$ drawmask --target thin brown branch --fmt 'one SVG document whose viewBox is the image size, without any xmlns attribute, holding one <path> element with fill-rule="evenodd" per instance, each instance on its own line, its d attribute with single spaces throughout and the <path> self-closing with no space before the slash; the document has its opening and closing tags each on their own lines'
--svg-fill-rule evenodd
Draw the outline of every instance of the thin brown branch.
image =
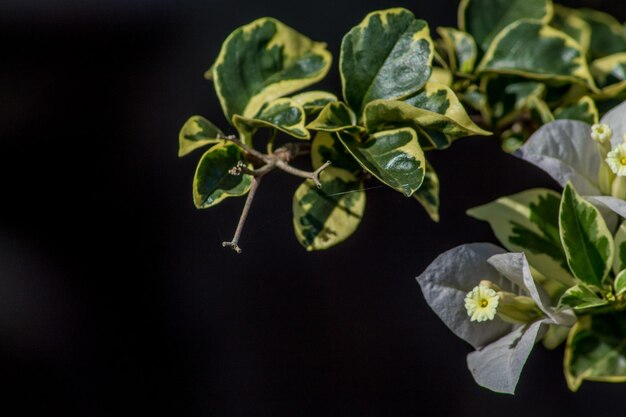
<svg viewBox="0 0 626 417">
<path fill-rule="evenodd" d="M 318 188 L 322 187 L 319 177 L 320 173 L 332 163 L 328 161 L 321 166 L 316 170 L 312 172 L 300 170 L 291 166 L 287 163 L 281 160 L 277 160 L 276 167 L 286 172 L 299 177 L 312 180 Z"/>
<path fill-rule="evenodd" d="M 238 245 L 239 241 L 242 231 L 250 210 L 251 205 L 263 176 L 261 176 L 252 178 L 252 183 L 241 215 L 233 239 L 229 242 L 223 242 L 222 245 L 224 247 L 229 247 L 239 254 L 243 251 L 241 249 Z"/>
<path fill-rule="evenodd" d="M 223 247 L 229 247 L 239 254 L 242 251 L 238 244 L 245 223 L 253 200 L 261 180 L 264 176 L 277 168 L 292 175 L 303 178 L 312 180 L 319 189 L 322 185 L 319 177 L 321 172 L 331 164 L 329 160 L 317 169 L 311 172 L 298 169 L 289 165 L 289 162 L 299 156 L 310 153 L 310 144 L 306 144 L 288 143 L 272 152 L 271 146 L 268 146 L 268 153 L 264 154 L 249 146 L 233 135 L 219 137 L 222 139 L 233 143 L 240 147 L 247 157 L 252 157 L 254 163 L 261 163 L 260 167 L 251 170 L 242 160 L 228 172 L 232 175 L 240 175 L 245 174 L 253 177 L 251 186 L 233 238 L 230 242 L 222 242 Z"/>
</svg>

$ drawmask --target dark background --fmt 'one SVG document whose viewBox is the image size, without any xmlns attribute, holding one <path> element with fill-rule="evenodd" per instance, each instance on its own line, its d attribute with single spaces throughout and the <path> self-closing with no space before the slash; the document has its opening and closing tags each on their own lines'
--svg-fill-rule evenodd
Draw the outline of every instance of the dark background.
<svg viewBox="0 0 626 417">
<path fill-rule="evenodd" d="M 495 241 L 487 225 L 464 216 L 465 209 L 534 186 L 557 187 L 547 175 L 504 153 L 492 138 L 463 139 L 447 151 L 429 155 L 440 175 L 442 186 L 442 222 L 433 224 L 417 203 L 383 187 L 369 191 L 365 218 L 354 237 L 326 252 L 306 253 L 292 234 L 291 197 L 301 180 L 277 172 L 261 186 L 242 239 L 242 256 L 221 248 L 220 242 L 231 239 L 244 199 L 229 199 L 217 207 L 198 212 L 191 202 L 191 180 L 200 153 L 177 159 L 177 131 L 189 115 L 201 114 L 225 128 L 226 124 L 211 84 L 202 78 L 226 36 L 237 27 L 265 14 L 276 17 L 315 39 L 327 41 L 336 61 L 341 37 L 369 11 L 399 5 L 407 7 L 434 26 L 456 24 L 456 1 L 295 1 L 55 0 L 2 0 L 0 10 L 0 286 L 0 416 L 414 416 L 471 416 L 480 415 L 537 416 L 620 415 L 624 386 L 586 382 L 577 395 L 568 392 L 562 373 L 562 348 L 550 353 L 539 345 L 531 355 L 515 397 L 494 394 L 475 385 L 464 362 L 471 347 L 453 335 L 427 307 L 414 279 L 438 253 L 465 242 Z M 586 4 L 626 18 L 626 7 L 618 1 L 569 2 L 570 6 Z M 335 64 L 319 87 L 339 91 L 338 69 Z"/>
</svg>

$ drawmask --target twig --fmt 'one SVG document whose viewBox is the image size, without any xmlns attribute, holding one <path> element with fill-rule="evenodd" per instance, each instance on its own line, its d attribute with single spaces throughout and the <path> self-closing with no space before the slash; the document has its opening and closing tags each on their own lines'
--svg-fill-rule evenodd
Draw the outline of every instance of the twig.
<svg viewBox="0 0 626 417">
<path fill-rule="evenodd" d="M 293 167 L 281 160 L 276 161 L 276 167 L 286 172 L 299 177 L 312 180 L 318 188 L 322 187 L 319 177 L 320 173 L 331 164 L 331 161 L 328 161 L 321 166 L 316 170 L 312 172 L 304 171 Z"/>
<path fill-rule="evenodd" d="M 241 215 L 233 239 L 229 242 L 223 242 L 222 245 L 224 247 L 229 247 L 239 254 L 243 251 L 241 249 L 238 245 L 239 240 L 246 220 L 253 200 L 260 183 L 263 177 L 262 175 L 258 177 L 253 177 L 251 186 Z"/>
<path fill-rule="evenodd" d="M 318 188 L 322 187 L 320 176 L 321 172 L 331 164 L 330 160 L 326 162 L 321 166 L 312 172 L 301 170 L 290 165 L 289 162 L 299 156 L 310 153 L 310 144 L 304 144 L 288 143 L 272 152 L 273 138 L 268 145 L 268 153 L 265 154 L 247 145 L 233 135 L 219 137 L 222 139 L 233 143 L 240 147 L 246 156 L 251 157 L 262 164 L 259 168 L 253 169 L 248 168 L 244 162 L 240 162 L 229 170 L 230 175 L 240 175 L 245 174 L 253 177 L 251 186 L 232 241 L 221 243 L 225 247 L 229 247 L 238 253 L 242 251 L 238 244 L 247 217 L 253 200 L 262 178 L 267 174 L 277 168 L 292 175 L 303 178 L 312 180 Z"/>
</svg>

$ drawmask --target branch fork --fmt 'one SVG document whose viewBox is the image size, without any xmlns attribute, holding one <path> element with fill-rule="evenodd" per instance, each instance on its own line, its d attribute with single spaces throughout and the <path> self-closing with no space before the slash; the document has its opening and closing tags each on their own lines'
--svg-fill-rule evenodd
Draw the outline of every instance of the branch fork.
<svg viewBox="0 0 626 417">
<path fill-rule="evenodd" d="M 253 200 L 262 178 L 267 174 L 277 169 L 298 177 L 312 180 L 318 189 L 322 187 L 319 174 L 331 164 L 331 160 L 326 162 L 314 171 L 306 171 L 293 167 L 288 163 L 299 156 L 309 154 L 311 145 L 307 144 L 288 143 L 274 151 L 268 150 L 268 153 L 262 153 L 244 143 L 232 134 L 227 136 L 222 136 L 219 138 L 233 143 L 241 148 L 248 159 L 252 159 L 262 164 L 259 168 L 251 169 L 242 161 L 228 171 L 230 175 L 238 175 L 247 174 L 253 177 L 251 186 L 233 238 L 230 242 L 223 242 L 221 246 L 230 248 L 240 254 L 242 251 L 238 244 L 246 220 Z"/>
</svg>

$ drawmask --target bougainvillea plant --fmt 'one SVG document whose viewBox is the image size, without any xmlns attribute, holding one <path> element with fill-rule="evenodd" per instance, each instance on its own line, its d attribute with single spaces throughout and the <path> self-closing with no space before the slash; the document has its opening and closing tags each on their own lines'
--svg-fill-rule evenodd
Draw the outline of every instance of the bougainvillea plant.
<svg viewBox="0 0 626 417">
<path fill-rule="evenodd" d="M 428 25 L 405 9 L 397 8 L 372 13 L 346 34 L 342 43 L 339 64 L 342 82 L 342 102 L 332 93 L 315 90 L 294 94 L 323 78 L 331 65 L 331 56 L 323 43 L 313 41 L 274 19 L 268 18 L 259 19 L 234 31 L 224 43 L 216 61 L 206 75 L 213 82 L 225 115 L 236 134 L 226 134 L 212 123 L 200 116 L 193 116 L 184 124 L 179 137 L 179 156 L 203 146 L 211 146 L 200 159 L 193 185 L 194 203 L 199 208 L 212 207 L 227 197 L 249 194 L 233 241 L 223 243 L 239 252 L 239 237 L 252 200 L 261 180 L 276 169 L 307 179 L 295 192 L 293 200 L 293 225 L 298 241 L 309 250 L 326 249 L 350 236 L 359 224 L 365 208 L 364 180 L 372 178 L 420 202 L 434 220 L 438 219 L 438 178 L 423 151 L 446 148 L 454 139 L 467 135 L 489 134 L 474 123 L 449 87 L 430 81 L 434 49 Z M 293 167 L 290 162 L 301 155 L 310 155 L 312 171 L 304 171 Z M 278 132 L 297 141 L 274 147 Z M 257 149 L 260 140 L 266 143 L 264 152 Z"/>
<path fill-rule="evenodd" d="M 370 13 L 344 36 L 339 55 L 342 94 L 306 89 L 322 79 L 330 69 L 332 58 L 324 43 L 314 41 L 273 18 L 261 18 L 234 31 L 223 44 L 216 61 L 204 75 L 212 81 L 228 124 L 221 129 L 201 116 L 190 117 L 179 133 L 179 156 L 183 156 L 202 146 L 209 148 L 200 159 L 193 182 L 193 199 L 197 208 L 210 208 L 228 197 L 248 195 L 233 240 L 223 244 L 240 252 L 239 239 L 259 183 L 270 172 L 279 170 L 305 179 L 293 197 L 293 225 L 296 238 L 308 250 L 326 249 L 346 239 L 356 230 L 365 211 L 367 181 L 375 180 L 419 201 L 433 220 L 439 221 L 439 179 L 424 152 L 445 149 L 458 137 L 495 134 L 506 150 L 514 151 L 540 126 L 555 119 L 572 119 L 596 124 L 603 111 L 626 97 L 626 40 L 622 26 L 611 15 L 587 9 L 575 10 L 552 4 L 550 0 L 505 1 L 487 0 L 461 0 L 458 13 L 458 28 L 440 27 L 433 41 L 428 24 L 401 7 Z M 309 155 L 312 170 L 297 169 L 291 164 L 294 159 Z"/>
<path fill-rule="evenodd" d="M 427 301 L 449 328 L 475 348 L 466 361 L 477 383 L 498 392 L 513 393 L 526 360 L 537 340 L 552 349 L 566 342 L 564 364 L 567 385 L 575 392 L 584 380 L 626 382 L 626 222 L 626 127 L 626 51 L 625 29 L 613 16 L 590 9 L 576 10 L 553 4 L 551 0 L 460 0 L 457 28 L 439 27 L 433 40 L 428 24 L 402 7 L 372 12 L 344 36 L 339 53 L 340 93 L 307 89 L 327 75 L 333 61 L 324 43 L 316 42 L 273 18 L 262 18 L 236 29 L 224 42 L 217 58 L 205 75 L 213 83 L 227 122 L 222 129 L 201 116 L 191 116 L 179 133 L 179 157 L 202 147 L 208 148 L 200 158 L 193 182 L 193 199 L 197 208 L 209 208 L 229 197 L 248 195 L 233 239 L 222 244 L 240 253 L 239 239 L 261 179 L 277 170 L 305 179 L 293 195 L 293 227 L 298 241 L 308 250 L 324 250 L 346 239 L 356 231 L 365 210 L 367 181 L 376 181 L 419 202 L 434 221 L 439 221 L 439 180 L 425 153 L 446 149 L 459 137 L 494 134 L 504 149 L 545 170 L 565 188 L 562 193 L 546 189 L 528 190 L 467 211 L 469 215 L 488 222 L 504 248 L 486 243 L 459 246 L 439 256 L 417 279 Z M 292 162 L 307 155 L 312 169 L 295 168 Z"/>
<path fill-rule="evenodd" d="M 590 125 L 577 121 L 555 121 L 544 126 L 531 136 L 518 155 L 543 169 L 565 187 L 562 194 L 546 189 L 532 189 L 468 210 L 470 216 L 489 222 L 496 236 L 509 253 L 502 255 L 505 250 L 489 244 L 465 245 L 447 252 L 436 259 L 418 279 L 428 303 L 454 332 L 478 349 L 468 356 L 468 367 L 479 384 L 495 391 L 513 393 L 523 365 L 535 341 L 543 339 L 545 347 L 554 348 L 566 340 L 564 366 L 566 381 L 571 390 L 576 391 L 584 380 L 615 382 L 626 382 L 626 245 L 626 157 L 626 102 L 607 113 L 600 124 Z"/>
</svg>

